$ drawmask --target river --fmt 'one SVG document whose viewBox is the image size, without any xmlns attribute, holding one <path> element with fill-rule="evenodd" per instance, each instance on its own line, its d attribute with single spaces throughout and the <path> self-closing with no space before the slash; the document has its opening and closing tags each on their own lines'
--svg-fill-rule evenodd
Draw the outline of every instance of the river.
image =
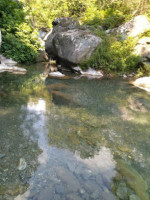
<svg viewBox="0 0 150 200">
<path fill-rule="evenodd" d="M 130 84 L 128 80 L 123 80 L 118 78 L 108 79 L 89 79 L 85 77 L 69 77 L 66 79 L 46 78 L 42 78 L 43 66 L 29 66 L 27 75 L 16 75 L 5 73 L 0 77 L 0 86 L 1 90 L 0 95 L 0 200 L 141 200 L 149 200 L 150 188 L 150 94 Z"/>
</svg>

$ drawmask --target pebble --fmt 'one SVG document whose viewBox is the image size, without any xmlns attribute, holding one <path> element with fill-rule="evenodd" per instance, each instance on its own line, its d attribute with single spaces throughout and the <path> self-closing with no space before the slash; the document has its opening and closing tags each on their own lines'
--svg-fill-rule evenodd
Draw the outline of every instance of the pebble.
<svg viewBox="0 0 150 200">
<path fill-rule="evenodd" d="M 129 200 L 141 200 L 137 195 L 133 194 L 129 196 Z"/>
<path fill-rule="evenodd" d="M 58 194 L 63 194 L 64 193 L 64 189 L 65 189 L 63 185 L 61 184 L 57 185 L 55 185 L 55 192 Z"/>
<path fill-rule="evenodd" d="M 19 162 L 18 170 L 24 170 L 25 169 L 27 165 L 25 159 L 23 158 L 21 158 Z"/>
<path fill-rule="evenodd" d="M 0 154 L 0 158 L 1 160 L 4 156 L 5 158 L 5 154 Z"/>
</svg>

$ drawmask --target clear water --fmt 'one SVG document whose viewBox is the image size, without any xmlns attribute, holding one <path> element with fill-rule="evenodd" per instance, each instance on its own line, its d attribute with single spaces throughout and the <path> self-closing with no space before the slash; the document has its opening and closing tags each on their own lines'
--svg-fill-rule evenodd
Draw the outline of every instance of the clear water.
<svg viewBox="0 0 150 200">
<path fill-rule="evenodd" d="M 67 80 L 46 78 L 44 85 L 39 77 L 43 69 L 39 67 L 31 70 L 30 74 L 24 76 L 16 75 L 3 74 L 0 81 L 1 86 L 0 99 L 0 200 L 89 200 L 149 200 L 150 186 L 150 97 L 148 93 L 130 85 L 128 81 L 117 79 L 111 79 L 91 80 L 84 78 L 73 77 Z"/>
</svg>

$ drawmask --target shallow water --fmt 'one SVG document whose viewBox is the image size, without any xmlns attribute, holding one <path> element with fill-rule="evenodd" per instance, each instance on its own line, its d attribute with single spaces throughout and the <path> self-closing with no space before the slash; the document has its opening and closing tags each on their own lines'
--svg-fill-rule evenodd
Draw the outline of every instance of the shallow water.
<svg viewBox="0 0 150 200">
<path fill-rule="evenodd" d="M 150 102 L 149 93 L 141 90 L 131 85 L 126 81 L 118 79 L 93 79 L 73 77 L 67 80 L 46 78 L 44 85 L 38 75 L 42 72 L 42 68 L 35 68 L 30 75 L 19 77 L 15 75 L 4 74 L 0 81 L 2 90 L 0 98 L 0 200 L 97 200 L 117 200 L 121 199 L 126 200 L 149 200 L 150 184 Z"/>
</svg>

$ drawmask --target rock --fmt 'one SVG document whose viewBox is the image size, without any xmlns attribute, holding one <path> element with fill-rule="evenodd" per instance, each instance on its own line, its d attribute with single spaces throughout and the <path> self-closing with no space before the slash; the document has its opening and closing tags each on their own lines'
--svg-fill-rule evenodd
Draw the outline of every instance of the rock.
<svg viewBox="0 0 150 200">
<path fill-rule="evenodd" d="M 64 193 L 64 189 L 65 189 L 63 185 L 61 184 L 57 184 L 59 185 L 55 185 L 55 190 L 57 194 L 63 194 Z"/>
<path fill-rule="evenodd" d="M 5 154 L 0 154 L 0 159 L 4 158 L 5 156 Z"/>
<path fill-rule="evenodd" d="M 75 29 L 73 30 L 69 30 L 64 32 L 60 32 L 56 34 L 53 40 L 53 45 L 55 54 L 61 59 L 74 64 L 78 64 L 86 60 L 91 57 L 92 53 L 96 50 L 97 46 L 102 42 L 102 39 L 97 36 L 94 35 L 88 31 L 78 30 L 80 29 Z"/>
<path fill-rule="evenodd" d="M 54 56 L 53 41 L 54 36 L 55 38 L 56 33 L 69 30 L 71 29 L 78 28 L 79 25 L 77 21 L 73 20 L 72 18 L 60 17 L 61 18 L 57 18 L 53 21 L 52 25 L 53 23 L 53 30 L 52 30 L 46 35 L 44 39 L 45 41 L 45 48 L 47 53 L 52 57 Z"/>
<path fill-rule="evenodd" d="M 134 54 L 138 56 L 141 56 L 141 62 L 150 62 L 150 37 L 144 37 L 140 39 L 134 49 Z M 149 64 L 150 66 L 150 63 Z"/>
<path fill-rule="evenodd" d="M 37 60 L 35 61 L 40 62 L 45 62 L 49 60 L 48 57 L 47 52 L 46 54 L 45 50 L 42 50 L 38 51 L 38 53 Z"/>
<path fill-rule="evenodd" d="M 88 193 L 92 193 L 96 191 L 97 190 L 101 191 L 101 188 L 97 185 L 95 181 L 91 180 L 87 180 L 87 182 L 86 180 L 84 186 L 86 191 L 88 191 Z"/>
<path fill-rule="evenodd" d="M 118 159 L 116 160 L 117 164 L 117 167 L 120 172 L 125 178 L 127 183 L 135 192 L 141 199 L 142 200 L 149 200 L 149 196 L 147 192 L 147 184 L 139 173 L 126 162 L 124 160 Z"/>
<path fill-rule="evenodd" d="M 0 73 L 5 72 L 12 72 L 14 74 L 25 74 L 26 73 L 26 69 L 20 67 L 12 66 L 8 66 L 4 64 L 0 64 Z"/>
<path fill-rule="evenodd" d="M 129 200 L 141 200 L 137 195 L 133 194 L 129 196 Z"/>
<path fill-rule="evenodd" d="M 120 185 L 117 189 L 116 193 L 118 197 L 122 200 L 124 200 L 128 198 L 128 194 L 127 187 L 121 186 Z"/>
<path fill-rule="evenodd" d="M 73 193 L 74 194 L 68 194 L 67 196 L 67 200 L 82 200 L 78 195 Z"/>
<path fill-rule="evenodd" d="M 60 72 L 51 72 L 47 75 L 49 75 L 49 77 L 65 77 L 65 75 Z"/>
<path fill-rule="evenodd" d="M 103 183 L 103 179 L 101 175 L 100 174 L 96 176 L 96 180 L 97 184 L 101 185 L 102 187 Z"/>
<path fill-rule="evenodd" d="M 64 168 L 58 167 L 56 169 L 56 173 L 59 179 L 67 185 L 67 189 L 66 187 L 67 192 L 76 192 L 80 190 L 80 185 L 78 179 L 69 171 Z"/>
<path fill-rule="evenodd" d="M 60 105 L 68 105 L 73 106 L 77 106 L 80 104 L 78 102 L 74 100 L 72 96 L 59 91 L 52 91 L 52 97 L 55 104 Z"/>
<path fill-rule="evenodd" d="M 37 200 L 49 200 L 54 199 L 53 196 L 53 189 L 50 187 L 47 188 L 42 190 L 39 195 L 38 194 Z"/>
<path fill-rule="evenodd" d="M 56 83 L 48 85 L 47 86 L 48 89 L 58 91 L 63 89 L 67 89 L 70 87 L 68 85 L 61 83 Z M 72 164 L 72 163 L 71 162 L 71 164 Z"/>
<path fill-rule="evenodd" d="M 12 66 L 16 65 L 17 63 L 17 62 L 11 59 L 8 59 L 6 58 L 2 55 L 0 55 L 0 58 L 1 64 L 4 64 L 11 67 Z"/>
<path fill-rule="evenodd" d="M 21 158 L 19 162 L 18 170 L 22 170 L 21 171 L 25 169 L 27 165 L 25 159 L 23 158 Z"/>
<path fill-rule="evenodd" d="M 136 37 L 141 34 L 150 29 L 150 23 L 145 16 L 141 15 L 137 16 L 124 24 L 120 26 L 119 27 L 112 30 L 110 31 L 112 32 L 116 32 L 117 34 L 121 34 L 125 38 L 129 36 L 134 37 Z M 142 23 L 142 27 L 141 25 Z"/>
<path fill-rule="evenodd" d="M 139 78 L 134 81 L 133 84 L 134 85 L 149 92 L 150 92 L 150 77 L 141 77 L 143 78 Z"/>
<path fill-rule="evenodd" d="M 97 47 L 102 41 L 103 40 L 99 37 L 91 33 L 90 31 L 86 30 L 81 30 L 77 21 L 75 21 L 71 18 L 61 17 L 62 18 L 58 18 L 53 21 L 53 29 L 47 38 L 46 43 L 46 50 L 50 56 L 54 57 L 58 57 L 60 59 L 69 63 L 77 64 L 83 61 L 84 61 L 90 57 Z"/>
<path fill-rule="evenodd" d="M 76 165 L 75 164 L 71 162 L 67 162 L 67 166 L 69 170 L 73 173 L 75 171 L 76 167 Z"/>
</svg>

